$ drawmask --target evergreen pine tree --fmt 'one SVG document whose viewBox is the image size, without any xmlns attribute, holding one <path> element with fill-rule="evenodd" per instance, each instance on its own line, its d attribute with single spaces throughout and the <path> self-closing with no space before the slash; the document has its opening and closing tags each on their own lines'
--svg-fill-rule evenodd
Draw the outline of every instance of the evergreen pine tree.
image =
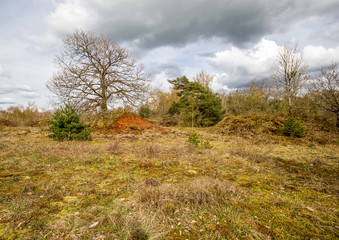
<svg viewBox="0 0 339 240">
<path fill-rule="evenodd" d="M 289 117 L 285 123 L 283 131 L 283 134 L 286 136 L 296 137 L 301 138 L 305 136 L 305 129 L 302 123 L 298 122 L 294 117 Z"/>
<path fill-rule="evenodd" d="M 203 126 L 201 127 L 211 126 L 217 123 L 223 118 L 224 112 L 222 109 L 221 100 L 218 96 L 214 94 L 209 90 L 205 88 L 200 84 L 196 82 L 191 82 L 185 77 L 178 78 L 174 80 L 169 80 L 169 82 L 173 84 L 176 90 L 179 90 L 178 96 L 180 96 L 180 100 L 173 102 L 168 111 L 171 116 L 177 114 L 182 116 L 186 126 Z"/>
<path fill-rule="evenodd" d="M 52 132 L 52 134 L 48 136 L 58 141 L 69 140 L 90 140 L 90 130 L 86 129 L 86 125 L 80 119 L 80 115 L 70 104 L 66 104 L 62 109 L 57 110 L 49 121 L 51 125 L 50 129 Z"/>
</svg>

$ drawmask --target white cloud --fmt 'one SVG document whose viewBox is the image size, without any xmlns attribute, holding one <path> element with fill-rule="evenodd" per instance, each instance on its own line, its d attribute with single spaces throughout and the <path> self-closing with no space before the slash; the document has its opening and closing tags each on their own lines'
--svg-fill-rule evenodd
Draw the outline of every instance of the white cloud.
<svg viewBox="0 0 339 240">
<path fill-rule="evenodd" d="M 2 11 L 0 18 L 4 24 L 0 24 L 1 33 L 0 40 L 0 96 L 15 99 L 17 104 L 26 103 L 28 97 L 41 97 L 34 99 L 40 105 L 47 104 L 45 83 L 52 75 L 53 70 L 52 61 L 57 49 L 61 48 L 61 40 L 66 34 L 70 34 L 77 28 L 107 34 L 113 40 L 131 50 L 135 57 L 153 74 L 154 83 L 169 87 L 167 80 L 184 74 L 190 79 L 203 69 L 209 74 L 215 74 L 214 89 L 227 89 L 245 86 L 254 78 L 258 80 L 269 74 L 279 46 L 294 38 L 304 50 L 304 58 L 311 68 L 318 68 L 333 61 L 339 62 L 338 45 L 338 14 L 339 0 L 286 0 L 276 1 L 258 0 L 254 1 L 248 0 L 185 0 L 142 0 L 113 0 L 57 0 L 47 1 L 25 0 L 25 7 L 18 8 L 14 1 L 6 0 Z M 34 85 L 34 91 L 31 87 L 24 84 Z M 6 82 L 9 86 L 1 85 Z"/>
<path fill-rule="evenodd" d="M 3 83 L 1 84 L 0 85 L 0 94 L 1 94 L 5 97 L 2 97 L 3 101 L 1 101 L 4 105 L 4 103 L 8 104 L 10 103 L 14 103 L 14 101 L 9 97 L 7 96 L 15 96 L 16 98 L 31 99 L 40 97 L 40 95 L 34 90 L 29 86 L 24 84 L 17 84 L 13 85 L 11 84 Z"/>
<path fill-rule="evenodd" d="M 13 86 L 5 83 L 1 83 L 3 84 L 0 84 L 0 94 L 3 94 L 13 92 L 14 90 Z"/>
<path fill-rule="evenodd" d="M 0 84 L 0 94 L 3 93 L 3 94 L 6 93 L 16 92 L 20 91 L 25 92 L 33 92 L 35 91 L 31 88 L 32 87 L 27 85 L 21 84 L 17 84 L 13 85 L 11 84 L 4 83 Z"/>
<path fill-rule="evenodd" d="M 15 104 L 15 100 L 11 99 L 13 98 L 5 97 L 1 97 L 0 100 L 0 104 Z"/>
<path fill-rule="evenodd" d="M 15 87 L 15 89 L 23 91 L 27 91 L 30 92 L 34 91 L 31 86 L 26 85 L 22 84 L 16 84 Z"/>
<path fill-rule="evenodd" d="M 0 64 L 0 79 L 1 77 L 6 78 L 11 78 L 11 74 L 10 76 L 9 72 L 5 71 Z"/>
<path fill-rule="evenodd" d="M 60 38 L 56 35 L 50 32 L 48 32 L 41 36 L 25 36 L 26 39 L 33 43 L 36 50 L 40 52 L 47 52 L 52 51 L 58 49 L 61 45 L 62 42 Z"/>
<path fill-rule="evenodd" d="M 168 91 L 170 89 L 171 85 L 167 80 L 169 79 L 168 75 L 164 72 L 160 72 L 160 73 L 154 75 L 153 78 L 152 85 L 153 87 L 162 89 L 164 91 Z"/>
<path fill-rule="evenodd" d="M 233 46 L 228 50 L 216 53 L 214 57 L 209 57 L 207 58 L 210 63 L 217 71 L 215 87 L 225 85 L 229 88 L 242 87 L 249 83 L 251 80 L 255 79 L 259 80 L 269 74 L 273 63 L 280 47 L 273 41 L 263 39 L 251 49 L 241 49 Z"/>
<path fill-rule="evenodd" d="M 60 34 L 69 34 L 73 32 L 75 28 L 90 29 L 97 23 L 96 18 L 96 14 L 93 8 L 86 7 L 86 1 L 74 0 L 67 0 L 63 3 L 57 4 L 55 11 L 49 14 L 45 19 L 49 29 L 53 29 L 56 32 Z"/>
<path fill-rule="evenodd" d="M 327 49 L 323 46 L 316 46 L 308 45 L 310 46 L 306 46 L 303 50 L 303 55 L 305 62 L 310 66 L 308 67 L 312 70 L 316 70 L 321 68 L 321 67 L 330 65 L 333 61 L 339 63 L 339 45 L 335 48 L 329 48 Z"/>
<path fill-rule="evenodd" d="M 36 98 L 41 96 L 36 92 L 31 92 L 24 91 L 20 92 L 17 94 L 25 98 L 29 98 L 31 99 Z"/>
<path fill-rule="evenodd" d="M 211 86 L 214 91 L 226 91 L 226 92 L 230 89 L 227 87 L 227 83 L 229 82 L 230 79 L 230 77 L 227 73 L 223 73 L 221 74 L 217 73 L 215 74 L 214 75 L 214 81 L 213 81 Z"/>
</svg>

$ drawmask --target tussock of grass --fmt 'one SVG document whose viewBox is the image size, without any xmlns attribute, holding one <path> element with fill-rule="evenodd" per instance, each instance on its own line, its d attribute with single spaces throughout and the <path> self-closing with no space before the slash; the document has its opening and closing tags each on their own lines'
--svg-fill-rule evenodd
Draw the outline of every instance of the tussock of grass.
<svg viewBox="0 0 339 240">
<path fill-rule="evenodd" d="M 336 239 L 338 235 L 338 186 L 337 182 L 338 170 L 338 145 L 310 143 L 306 141 L 298 141 L 277 137 L 267 138 L 266 134 L 249 138 L 221 135 L 196 128 L 197 133 L 213 145 L 212 149 L 193 148 L 186 142 L 190 131 L 185 129 L 173 129 L 166 134 L 147 132 L 137 136 L 125 134 L 114 136 L 94 134 L 92 142 L 55 142 L 47 137 L 49 133 L 39 128 L 5 128 L 0 133 L 1 142 L 0 147 L 0 239 L 274 239 Z"/>
</svg>

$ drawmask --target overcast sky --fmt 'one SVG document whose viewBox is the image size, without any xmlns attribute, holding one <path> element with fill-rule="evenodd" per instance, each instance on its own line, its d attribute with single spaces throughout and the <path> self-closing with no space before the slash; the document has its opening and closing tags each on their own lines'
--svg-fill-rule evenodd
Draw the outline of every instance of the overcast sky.
<svg viewBox="0 0 339 240">
<path fill-rule="evenodd" d="M 153 84 L 166 90 L 169 85 L 166 79 L 173 79 L 185 75 L 190 79 L 202 70 L 214 75 L 215 79 L 212 86 L 215 91 L 223 91 L 246 86 L 253 79 L 259 80 L 269 75 L 278 50 L 282 45 L 297 43 L 306 63 L 312 72 L 333 62 L 339 62 L 339 0 L 171 0 L 0 0 L 0 109 L 5 109 L 9 106 L 34 102 L 41 108 L 51 108 L 49 101 L 51 94 L 46 87 L 46 83 L 56 70 L 52 61 L 62 48 L 62 39 L 76 29 L 90 30 L 96 33 L 106 34 L 114 41 L 130 50 L 135 58 L 152 74 Z"/>
</svg>

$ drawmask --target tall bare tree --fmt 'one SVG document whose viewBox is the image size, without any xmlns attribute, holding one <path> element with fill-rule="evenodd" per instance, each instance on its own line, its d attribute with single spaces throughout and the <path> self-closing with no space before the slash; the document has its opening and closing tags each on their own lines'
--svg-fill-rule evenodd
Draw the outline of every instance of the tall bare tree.
<svg viewBox="0 0 339 240">
<path fill-rule="evenodd" d="M 70 102 L 85 110 L 99 110 L 100 114 L 104 117 L 109 105 L 119 102 L 127 103 L 131 105 L 135 105 L 145 92 L 147 88 L 147 84 L 150 79 L 150 75 L 144 70 L 143 66 L 138 64 L 131 56 L 128 50 L 119 46 L 104 35 L 96 36 L 91 32 L 76 30 L 73 34 L 66 37 L 63 41 L 64 45 L 64 49 L 60 54 L 55 57 L 55 64 L 58 70 L 47 84 L 47 87 L 63 102 Z"/>
<path fill-rule="evenodd" d="M 311 83 L 311 89 L 313 90 L 312 94 L 313 98 L 320 107 L 326 111 L 336 114 L 336 126 L 339 130 L 339 73 L 337 67 L 338 67 L 336 63 L 334 63 L 329 66 L 322 69 L 319 77 Z"/>
<path fill-rule="evenodd" d="M 213 80 L 213 76 L 211 75 L 206 74 L 206 73 L 203 69 L 199 74 L 198 72 L 194 78 L 193 76 L 193 81 L 197 82 L 202 85 L 205 89 L 210 90 L 211 90 L 211 84 Z"/>
<path fill-rule="evenodd" d="M 301 89 L 305 84 L 309 76 L 307 73 L 308 65 L 304 64 L 303 59 L 298 49 L 297 45 L 292 46 L 292 47 L 285 45 L 284 48 L 279 51 L 275 64 L 273 66 L 273 72 L 272 77 L 277 88 L 283 92 L 283 96 L 287 103 L 288 109 L 288 114 L 291 115 L 294 102 L 295 98 Z"/>
</svg>

